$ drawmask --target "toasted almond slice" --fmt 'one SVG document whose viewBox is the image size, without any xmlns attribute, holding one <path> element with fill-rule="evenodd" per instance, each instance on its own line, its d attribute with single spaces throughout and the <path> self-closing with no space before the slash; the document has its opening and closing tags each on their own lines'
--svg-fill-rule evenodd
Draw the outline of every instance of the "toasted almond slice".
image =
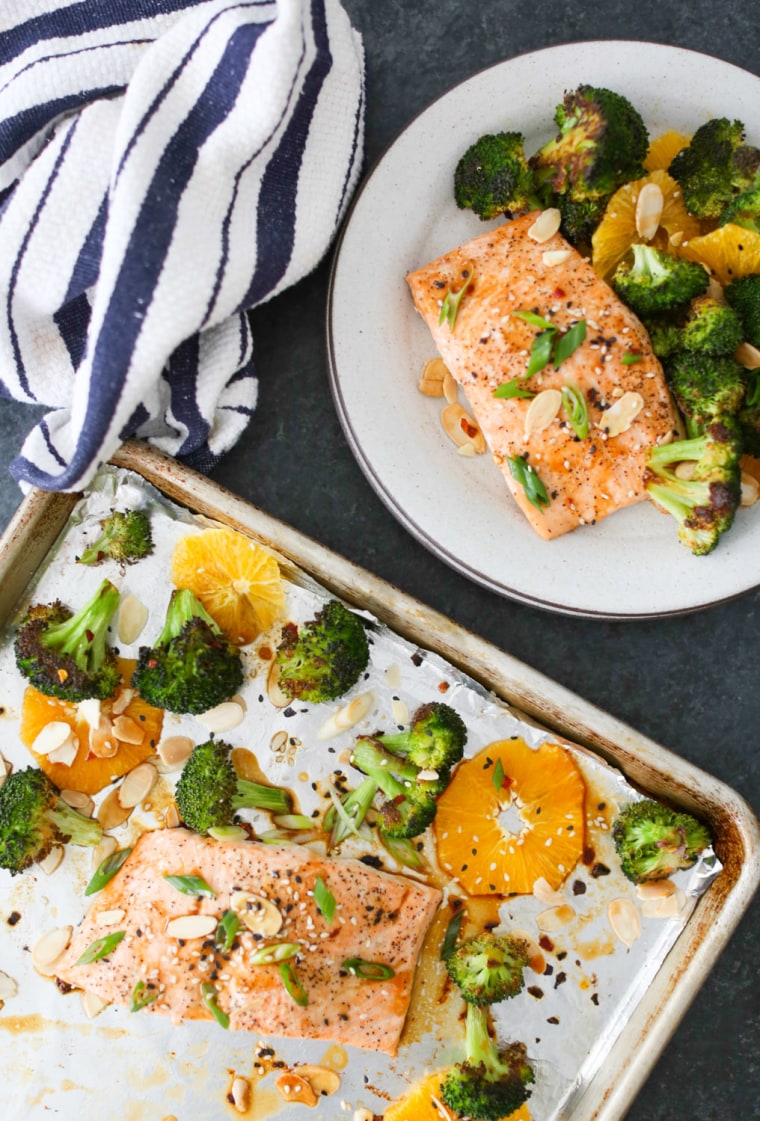
<svg viewBox="0 0 760 1121">
<path fill-rule="evenodd" d="M 47 755 L 61 747 L 73 737 L 73 730 L 67 722 L 54 720 L 45 724 L 36 737 L 32 745 L 32 751 L 39 755 Z"/>
<path fill-rule="evenodd" d="M 453 403 L 457 401 L 458 397 L 458 384 L 452 375 L 447 371 L 443 381 L 443 395 L 448 403 Z"/>
<path fill-rule="evenodd" d="M 660 879 L 662 880 L 648 881 L 636 885 L 636 894 L 641 900 L 666 898 L 676 893 L 676 886 L 671 879 Z"/>
<path fill-rule="evenodd" d="M 119 847 L 117 839 L 109 834 L 104 834 L 99 844 L 93 849 L 92 856 L 92 866 L 96 870 L 106 858 L 116 852 Z"/>
<path fill-rule="evenodd" d="M 39 868 L 47 875 L 53 874 L 60 865 L 64 857 L 64 847 L 61 845 L 54 845 L 49 851 L 43 859 L 37 862 Z"/>
<path fill-rule="evenodd" d="M 77 736 L 72 734 L 64 743 L 53 751 L 49 752 L 47 756 L 49 761 L 67 766 L 71 765 L 77 755 L 79 743 Z"/>
<path fill-rule="evenodd" d="M 17 995 L 18 991 L 18 985 L 14 978 L 0 970 L 0 1002 L 4 1002 L 11 999 Z"/>
<path fill-rule="evenodd" d="M 547 208 L 540 214 L 527 231 L 527 235 L 535 242 L 539 244 L 543 244 L 556 234 L 559 230 L 561 222 L 561 215 L 559 209 L 555 208 Z"/>
<path fill-rule="evenodd" d="M 262 896 L 246 891 L 232 891 L 230 898 L 230 906 L 249 930 L 256 934 L 268 937 L 277 934 L 283 925 L 283 916 L 277 907 L 269 900 Z"/>
<path fill-rule="evenodd" d="M 11 772 L 12 768 L 10 762 L 0 753 L 0 787 Z"/>
<path fill-rule="evenodd" d="M 561 892 L 554 890 L 544 877 L 540 877 L 533 883 L 533 894 L 536 899 L 548 905 L 558 906 L 562 906 L 566 901 L 564 896 Z"/>
<path fill-rule="evenodd" d="M 653 898 L 648 898 L 642 901 L 641 908 L 642 913 L 646 918 L 665 919 L 675 918 L 679 915 L 681 905 L 677 893 L 667 897 Z"/>
<path fill-rule="evenodd" d="M 64 788 L 60 790 L 60 798 L 67 804 L 81 814 L 87 817 L 92 817 L 95 808 L 95 804 L 93 799 L 90 795 L 83 792 Z"/>
<path fill-rule="evenodd" d="M 181 735 L 165 737 L 158 743 L 157 752 L 164 769 L 169 771 L 178 769 L 183 766 L 193 750 L 193 741 L 189 737 Z"/>
<path fill-rule="evenodd" d="M 676 464 L 674 471 L 675 476 L 680 479 L 686 481 L 693 479 L 696 471 L 696 460 L 685 460 Z"/>
<path fill-rule="evenodd" d="M 664 204 L 664 197 L 661 187 L 656 183 L 651 182 L 644 185 L 640 191 L 636 202 L 635 219 L 637 234 L 645 241 L 651 241 L 658 229 L 662 216 Z"/>
<path fill-rule="evenodd" d="M 391 709 L 393 720 L 398 724 L 406 724 L 409 719 L 409 709 L 407 704 L 403 701 L 399 699 L 393 699 L 391 705 Z"/>
<path fill-rule="evenodd" d="M 164 817 L 164 824 L 165 828 L 170 829 L 179 827 L 182 823 L 176 803 L 172 802 L 167 808 Z"/>
<path fill-rule="evenodd" d="M 122 599 L 119 607 L 117 627 L 119 640 L 125 644 L 132 644 L 141 634 L 147 622 L 149 615 L 148 609 L 134 594 L 128 593 Z"/>
<path fill-rule="evenodd" d="M 374 694 L 370 690 L 354 698 L 347 704 L 332 713 L 322 725 L 318 731 L 317 738 L 322 741 L 332 738 L 353 727 L 368 715 L 374 703 Z"/>
<path fill-rule="evenodd" d="M 118 740 L 124 743 L 135 744 L 142 744 L 145 735 L 143 727 L 136 721 L 127 715 L 119 714 L 113 721 L 113 730 Z"/>
<path fill-rule="evenodd" d="M 270 667 L 267 678 L 267 695 L 272 704 L 278 708 L 285 708 L 291 703 L 290 699 L 282 690 L 279 686 L 280 667 L 274 660 Z"/>
<path fill-rule="evenodd" d="M 449 437 L 458 448 L 470 444 L 477 455 L 485 452 L 485 441 L 482 433 L 474 418 L 457 403 L 448 404 L 442 411 L 441 418 L 443 427 Z"/>
<path fill-rule="evenodd" d="M 118 752 L 118 741 L 110 720 L 102 712 L 96 725 L 90 725 L 89 744 L 89 751 L 98 758 L 111 758 Z"/>
<path fill-rule="evenodd" d="M 572 252 L 568 249 L 560 249 L 558 250 L 548 250 L 543 252 L 542 257 L 543 263 L 549 268 L 553 268 L 563 263 L 569 259 Z"/>
<path fill-rule="evenodd" d="M 444 380 L 449 372 L 440 356 L 427 360 L 423 366 L 418 384 L 419 389 L 425 396 L 436 397 L 444 397 Z"/>
<path fill-rule="evenodd" d="M 171 937 L 181 940 L 199 939 L 207 937 L 215 931 L 218 922 L 214 915 L 196 914 L 186 914 L 167 921 L 166 934 Z"/>
<path fill-rule="evenodd" d="M 548 427 L 558 415 L 562 402 L 561 391 L 551 388 L 538 393 L 530 402 L 524 418 L 524 435 L 527 440 L 535 433 Z"/>
<path fill-rule="evenodd" d="M 297 1068 L 298 1075 L 307 1080 L 317 1095 L 322 1096 L 328 1096 L 334 1094 L 340 1088 L 341 1079 L 338 1073 L 331 1068 L 310 1064 L 304 1064 Z"/>
<path fill-rule="evenodd" d="M 126 912 L 121 907 L 108 910 L 104 910 L 98 913 L 97 918 L 98 924 L 106 926 L 115 925 L 119 923 L 124 919 Z"/>
<path fill-rule="evenodd" d="M 125 777 L 118 789 L 118 799 L 121 806 L 127 809 L 131 809 L 140 804 L 150 793 L 157 779 L 157 770 L 150 762 L 144 762 L 132 769 Z"/>
<path fill-rule="evenodd" d="M 746 472 L 741 472 L 741 506 L 746 507 L 750 506 L 757 502 L 760 489 L 757 479 L 753 476 Z"/>
<path fill-rule="evenodd" d="M 669 235 L 669 242 L 673 247 L 677 248 L 683 243 L 684 239 L 684 231 L 675 231 Z"/>
<path fill-rule="evenodd" d="M 248 1111 L 251 1100 L 251 1088 L 248 1079 L 241 1076 L 236 1075 L 233 1079 L 230 1091 L 233 1106 L 238 1113 L 244 1114 Z"/>
<path fill-rule="evenodd" d="M 126 709 L 137 694 L 136 690 L 125 685 L 118 690 L 111 704 L 111 712 L 114 717 L 123 714 Z"/>
<path fill-rule="evenodd" d="M 553 932 L 562 929 L 571 923 L 575 916 L 575 910 L 568 904 L 564 903 L 559 906 L 552 907 L 542 912 L 536 916 L 536 922 L 538 929 L 544 932 Z"/>
<path fill-rule="evenodd" d="M 629 948 L 641 935 L 641 928 L 640 913 L 632 901 L 626 898 L 617 898 L 610 901 L 608 905 L 608 919 L 615 935 Z"/>
<path fill-rule="evenodd" d="M 644 406 L 644 400 L 641 394 L 635 391 L 626 391 L 604 414 L 602 425 L 609 437 L 615 437 L 627 431 Z"/>
<path fill-rule="evenodd" d="M 275 1082 L 276 1088 L 284 1100 L 289 1103 L 300 1103 L 312 1107 L 317 1104 L 318 1097 L 311 1085 L 307 1080 L 292 1072 L 288 1072 L 279 1076 Z"/>
<path fill-rule="evenodd" d="M 77 710 L 79 718 L 87 724 L 90 728 L 96 727 L 100 719 L 101 707 L 101 701 L 97 698 L 87 698 L 77 703 Z"/>
<path fill-rule="evenodd" d="M 93 992 L 82 991 L 81 996 L 81 1002 L 83 1010 L 88 1018 L 93 1019 L 109 1006 L 109 1002 Z"/>
<path fill-rule="evenodd" d="M 742 342 L 736 351 L 734 356 L 737 362 L 748 369 L 755 369 L 760 367 L 760 349 L 747 342 Z"/>
<path fill-rule="evenodd" d="M 36 969 L 41 972 L 48 970 L 60 957 L 69 945 L 73 930 L 73 926 L 67 925 L 47 932 L 36 942 L 32 950 L 32 960 Z"/>
<path fill-rule="evenodd" d="M 222 733 L 230 730 L 241 724 L 245 717 L 245 705 L 237 700 L 228 700 L 203 713 L 197 715 L 196 719 L 211 733 Z"/>
<path fill-rule="evenodd" d="M 124 807 L 119 800 L 119 787 L 111 790 L 100 805 L 97 812 L 97 819 L 106 831 L 115 828 L 123 824 L 129 817 L 132 811 L 132 807 Z"/>
</svg>

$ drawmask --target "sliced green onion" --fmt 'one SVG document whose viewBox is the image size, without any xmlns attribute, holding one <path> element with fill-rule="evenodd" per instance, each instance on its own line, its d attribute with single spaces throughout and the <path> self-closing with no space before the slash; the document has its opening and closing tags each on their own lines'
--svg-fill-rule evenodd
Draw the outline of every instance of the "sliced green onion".
<svg viewBox="0 0 760 1121">
<path fill-rule="evenodd" d="M 306 1007 L 308 1004 L 308 995 L 299 980 L 292 965 L 288 960 L 280 964 L 278 968 L 286 990 L 291 997 L 299 1006 Z"/>
<path fill-rule="evenodd" d="M 586 319 L 581 319 L 563 333 L 559 334 L 553 353 L 554 366 L 557 370 L 562 362 L 569 358 L 586 338 Z"/>
<path fill-rule="evenodd" d="M 131 996 L 130 1005 L 130 1012 L 136 1012 L 152 1004 L 157 998 L 159 994 L 156 989 L 149 989 L 144 980 L 139 980 L 135 985 Z"/>
<path fill-rule="evenodd" d="M 91 895 L 101 890 L 117 873 L 133 850 L 129 847 L 116 851 L 104 859 L 97 868 L 85 890 L 85 895 Z"/>
<path fill-rule="evenodd" d="M 273 820 L 275 825 L 284 830 L 297 831 L 307 830 L 313 828 L 314 824 L 313 820 L 305 815 L 301 814 L 279 814 L 274 816 Z"/>
<path fill-rule="evenodd" d="M 333 823 L 330 841 L 331 847 L 335 847 L 352 834 L 362 836 L 362 825 L 377 790 L 377 786 L 373 779 L 368 777 L 361 782 L 358 787 L 342 799 L 330 784 L 327 788 L 332 804 L 330 808 L 339 820 Z M 327 823 L 330 809 L 325 816 L 325 827 L 330 828 Z"/>
<path fill-rule="evenodd" d="M 527 379 L 544 369 L 552 358 L 557 332 L 556 327 L 540 332 L 535 338 L 531 347 L 529 360 L 525 375 Z"/>
<path fill-rule="evenodd" d="M 420 870 L 425 868 L 425 861 L 416 845 L 409 839 L 388 836 L 384 831 L 379 830 L 378 835 L 383 845 L 391 856 L 401 865 L 414 870 Z"/>
<path fill-rule="evenodd" d="M 760 375 L 756 369 L 746 371 L 746 375 L 755 375 L 752 378 L 748 377 L 747 391 L 745 401 L 745 408 L 754 409 L 760 406 Z"/>
<path fill-rule="evenodd" d="M 497 793 L 501 793 L 503 788 L 504 780 L 505 775 L 501 759 L 497 759 L 492 776 L 492 782 Z"/>
<path fill-rule="evenodd" d="M 506 457 L 510 467 L 510 472 L 515 479 L 523 488 L 529 502 L 541 512 L 550 505 L 550 499 L 543 484 L 534 468 L 528 464 L 524 458 L 520 456 Z"/>
<path fill-rule="evenodd" d="M 234 825 L 228 826 L 213 826 L 208 829 L 208 835 L 214 839 L 221 843 L 243 841 L 248 839 L 248 833 L 242 827 Z"/>
<path fill-rule="evenodd" d="M 314 891 L 314 898 L 320 912 L 328 925 L 331 925 L 335 915 L 336 905 L 336 901 L 334 896 L 325 883 L 321 876 L 318 876 L 315 882 Z"/>
<path fill-rule="evenodd" d="M 521 378 L 515 378 L 503 383 L 494 390 L 493 397 L 501 399 L 524 398 L 531 398 L 536 396 L 536 392 L 523 387 Z"/>
<path fill-rule="evenodd" d="M 218 1005 L 218 996 L 216 988 L 212 983 L 208 982 L 201 983 L 201 993 L 203 1001 L 218 1023 L 225 1029 L 229 1029 L 229 1017 Z"/>
<path fill-rule="evenodd" d="M 391 967 L 381 963 L 370 961 L 360 958 L 351 958 L 343 961 L 342 967 L 357 976 L 369 980 L 384 980 L 389 979 L 395 976 L 395 970 Z"/>
<path fill-rule="evenodd" d="M 228 909 L 224 913 L 218 923 L 215 933 L 214 940 L 216 948 L 223 953 L 229 952 L 234 944 L 235 938 L 241 925 L 241 921 L 237 913 L 233 909 Z"/>
<path fill-rule="evenodd" d="M 248 960 L 251 965 L 269 964 L 283 962 L 295 957 L 301 951 L 301 943 L 281 942 L 258 947 L 249 956 Z"/>
<path fill-rule="evenodd" d="M 589 426 L 588 408 L 585 397 L 582 391 L 573 385 L 567 384 L 562 387 L 561 394 L 563 407 L 567 415 L 568 422 L 579 439 L 584 439 L 588 436 Z"/>
<path fill-rule="evenodd" d="M 543 330 L 548 331 L 557 331 L 556 325 L 550 321 L 529 310 L 520 309 L 511 312 L 511 315 Z"/>
<path fill-rule="evenodd" d="M 440 957 L 442 961 L 446 961 L 454 951 L 465 915 L 465 908 L 461 907 L 453 916 L 448 925 L 442 943 L 440 953 Z"/>
<path fill-rule="evenodd" d="M 94 941 L 87 947 L 74 965 L 83 965 L 92 963 L 105 957 L 112 952 L 125 936 L 126 931 L 120 930 Z"/>
<path fill-rule="evenodd" d="M 180 892 L 184 894 L 195 896 L 205 896 L 211 898 L 216 898 L 216 893 L 203 878 L 193 875 L 180 875 L 164 874 L 164 879 Z"/>
<path fill-rule="evenodd" d="M 458 291 L 454 292 L 449 288 L 446 293 L 442 302 L 439 317 L 439 323 L 441 326 L 444 322 L 448 322 L 450 329 L 453 331 L 458 313 L 460 304 L 465 293 L 474 280 L 474 274 L 470 273 L 462 286 Z"/>
<path fill-rule="evenodd" d="M 624 365 L 631 365 L 639 363 L 643 360 L 643 355 L 640 353 L 628 351 L 622 355 L 621 360 Z"/>
</svg>

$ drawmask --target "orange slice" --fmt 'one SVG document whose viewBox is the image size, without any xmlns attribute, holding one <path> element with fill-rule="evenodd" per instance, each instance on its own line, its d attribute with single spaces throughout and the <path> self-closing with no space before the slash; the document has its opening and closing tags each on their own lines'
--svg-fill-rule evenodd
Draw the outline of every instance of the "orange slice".
<svg viewBox="0 0 760 1121">
<path fill-rule="evenodd" d="M 530 894 L 537 879 L 545 878 L 554 890 L 560 886 L 583 853 L 585 787 L 582 775 L 570 752 L 556 743 L 545 743 L 535 750 L 517 737 L 489 744 L 477 756 L 459 765 L 449 786 L 439 800 L 434 824 L 439 862 L 472 895 Z"/>
<path fill-rule="evenodd" d="M 641 241 L 636 228 L 636 204 L 640 190 L 648 183 L 655 183 L 662 189 L 664 204 L 659 228 L 651 243 L 657 248 L 676 253 L 678 245 L 691 238 L 697 237 L 701 232 L 700 223 L 686 212 L 677 182 L 663 170 L 655 170 L 645 177 L 624 185 L 610 199 L 603 218 L 592 237 L 592 264 L 601 277 L 608 278 L 635 242 Z"/>
<path fill-rule="evenodd" d="M 284 588 L 277 559 L 270 551 L 232 529 L 221 528 L 206 530 L 196 535 L 190 535 L 178 540 L 173 553 L 171 578 L 177 587 L 188 588 L 194 593 L 231 641 L 243 645 L 249 643 L 281 616 L 285 604 Z"/>
<path fill-rule="evenodd" d="M 681 247 L 680 256 L 705 264 L 713 275 L 724 285 L 738 277 L 760 272 L 760 233 L 728 223 L 702 236 L 693 236 Z"/>
<path fill-rule="evenodd" d="M 135 694 L 122 713 L 143 731 L 142 741 L 136 744 L 117 739 L 117 752 L 109 758 L 100 758 L 89 754 L 89 727 L 75 704 L 42 694 L 31 685 L 25 691 L 22 703 L 20 738 L 30 750 L 38 765 L 60 789 L 70 789 L 89 794 L 95 794 L 151 756 L 160 738 L 163 719 L 163 710 L 153 708 Z M 79 740 L 77 754 L 70 765 L 52 762 L 47 755 L 40 755 L 32 750 L 32 746 L 43 727 L 51 721 L 63 721 L 73 729 Z M 119 708 L 120 688 L 114 698 L 101 701 L 100 712 L 111 719 L 114 702 Z M 123 679 L 128 681 L 136 663 L 132 660 L 118 659 Z"/>
<path fill-rule="evenodd" d="M 669 130 L 651 141 L 644 165 L 647 171 L 661 170 L 666 171 L 676 154 L 690 144 L 691 137 L 673 130 Z"/>
<path fill-rule="evenodd" d="M 413 1086 L 409 1093 L 389 1107 L 383 1115 L 383 1121 L 459 1121 L 459 1117 L 441 1102 L 438 1096 L 442 1079 L 446 1072 L 440 1071 L 429 1075 Z M 531 1121 L 528 1105 L 524 1104 L 502 1121 Z"/>
</svg>

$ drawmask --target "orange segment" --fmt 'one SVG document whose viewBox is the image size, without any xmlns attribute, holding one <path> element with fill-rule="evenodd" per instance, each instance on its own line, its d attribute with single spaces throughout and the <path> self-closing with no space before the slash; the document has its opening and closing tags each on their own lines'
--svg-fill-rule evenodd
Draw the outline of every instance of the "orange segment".
<svg viewBox="0 0 760 1121">
<path fill-rule="evenodd" d="M 457 879 L 471 895 L 531 894 L 536 880 L 543 877 L 556 890 L 581 858 L 584 842 L 584 778 L 570 753 L 558 744 L 544 743 L 535 751 L 518 738 L 491 743 L 475 757 L 460 764 L 440 800 L 434 824 L 439 862 L 447 872 Z"/>
<path fill-rule="evenodd" d="M 664 202 L 659 228 L 652 243 L 656 248 L 675 252 L 677 243 L 696 237 L 702 232 L 699 222 L 688 214 L 683 203 L 678 185 L 664 170 L 655 170 L 645 177 L 625 185 L 614 194 L 608 204 L 603 218 L 592 237 L 592 263 L 597 272 L 604 278 L 609 277 L 634 243 L 641 241 L 636 228 L 636 204 L 640 190 L 648 183 L 656 183 L 662 191 Z"/>
<path fill-rule="evenodd" d="M 140 744 L 130 743 L 117 739 L 118 749 L 111 758 L 99 758 L 89 754 L 89 725 L 81 717 L 75 704 L 44 695 L 31 685 L 25 691 L 22 704 L 20 738 L 30 750 L 37 736 L 44 726 L 51 721 L 64 721 L 74 730 L 79 739 L 77 755 L 70 765 L 52 762 L 47 756 L 31 752 L 38 765 L 60 789 L 70 789 L 89 794 L 95 794 L 153 754 L 161 734 L 164 711 L 152 707 L 135 694 L 122 713 L 142 728 L 143 738 Z M 134 660 L 118 659 L 123 679 L 129 681 L 135 664 Z M 122 690 L 117 690 L 115 697 L 101 702 L 100 711 L 104 715 L 111 718 L 113 705 L 118 699 Z"/>
<path fill-rule="evenodd" d="M 177 587 L 188 588 L 194 593 L 231 641 L 243 645 L 249 643 L 282 615 L 285 601 L 284 590 L 277 559 L 271 552 L 234 530 L 222 528 L 206 530 L 196 535 L 190 535 L 178 540 L 173 553 L 171 578 Z"/>
<path fill-rule="evenodd" d="M 389 1107 L 383 1115 L 383 1121 L 459 1121 L 458 1117 L 439 1100 L 440 1085 L 446 1071 L 440 1071 L 429 1075 L 413 1086 L 409 1093 Z M 531 1121 L 528 1105 L 524 1104 L 502 1121 Z"/>
<path fill-rule="evenodd" d="M 693 236 L 682 246 L 681 256 L 705 264 L 714 276 L 724 285 L 738 277 L 760 272 L 760 233 L 729 223 L 702 236 Z"/>
<path fill-rule="evenodd" d="M 676 154 L 689 145 L 691 137 L 673 130 L 669 130 L 651 141 L 644 165 L 647 171 L 661 170 L 666 171 Z"/>
</svg>

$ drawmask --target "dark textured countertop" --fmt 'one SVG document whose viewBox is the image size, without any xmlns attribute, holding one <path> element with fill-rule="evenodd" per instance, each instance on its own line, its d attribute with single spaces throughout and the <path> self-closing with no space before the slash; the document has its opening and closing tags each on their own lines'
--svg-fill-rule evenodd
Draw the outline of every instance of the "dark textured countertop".
<svg viewBox="0 0 760 1121">
<path fill-rule="evenodd" d="M 428 554 L 393 518 L 366 481 L 348 447 L 334 410 L 328 382 L 324 332 L 329 259 L 314 274 L 252 315 L 261 395 L 250 429 L 214 472 L 216 481 L 396 585 L 716 776 L 760 810 L 760 588 L 731 602 L 686 616 L 630 622 L 590 621 L 544 613 L 481 589 Z M 343 0 L 356 28 L 363 33 L 367 60 L 368 92 L 366 152 L 370 166 L 397 132 L 438 95 L 484 67 L 522 53 L 570 41 L 612 38 L 655 41 L 710 53 L 760 75 L 760 31 L 756 5 L 748 0 L 687 3 L 560 2 L 432 0 Z M 760 899 L 756 899 L 630 1110 L 629 1121 L 760 1119 Z M 34 420 L 34 410 L 3 401 L 0 405 L 0 458 L 9 463 Z M 21 497 L 8 475 L 0 476 L 0 520 L 5 524 Z M 760 122 L 746 122 L 758 139 Z M 552 78 L 562 88 L 561 73 Z"/>
</svg>

